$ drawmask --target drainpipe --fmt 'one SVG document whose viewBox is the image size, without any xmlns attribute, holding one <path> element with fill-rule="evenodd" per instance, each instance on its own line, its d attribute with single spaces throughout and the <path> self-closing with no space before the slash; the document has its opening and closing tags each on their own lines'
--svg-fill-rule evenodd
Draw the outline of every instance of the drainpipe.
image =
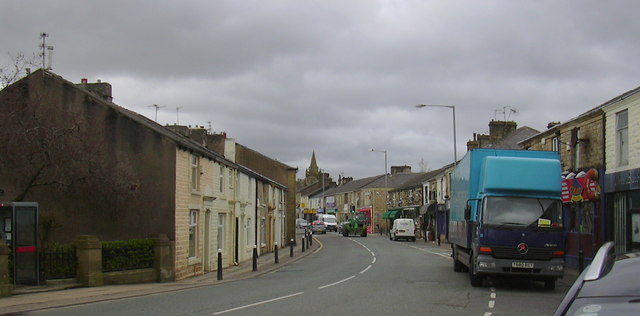
<svg viewBox="0 0 640 316">
<path fill-rule="evenodd" d="M 254 230 L 255 240 L 254 244 L 256 248 L 258 244 L 258 214 L 259 216 L 258 207 L 258 180 L 256 177 L 255 182 L 256 180 L 255 191 L 255 217 Z"/>
<path fill-rule="evenodd" d="M 606 113 L 602 110 L 602 159 L 603 163 L 602 167 L 602 171 L 599 177 L 598 181 L 600 185 L 600 200 L 598 204 L 600 205 L 599 214 L 601 219 L 600 222 L 600 240 L 603 244 L 606 238 L 605 225 L 604 210 L 606 206 L 605 199 L 605 183 L 604 179 L 607 165 L 606 162 Z M 595 246 L 596 244 L 594 240 L 594 249 L 598 249 Z M 600 170 L 597 171 L 600 173 Z"/>
</svg>

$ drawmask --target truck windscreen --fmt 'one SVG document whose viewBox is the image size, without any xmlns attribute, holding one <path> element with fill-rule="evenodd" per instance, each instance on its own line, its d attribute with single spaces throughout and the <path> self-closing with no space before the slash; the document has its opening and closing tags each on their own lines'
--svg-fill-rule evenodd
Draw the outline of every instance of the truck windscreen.
<svg viewBox="0 0 640 316">
<path fill-rule="evenodd" d="M 562 209 L 560 200 L 513 197 L 488 197 L 484 199 L 483 212 L 483 223 L 487 225 L 512 226 L 524 226 L 532 228 L 562 228 Z"/>
</svg>

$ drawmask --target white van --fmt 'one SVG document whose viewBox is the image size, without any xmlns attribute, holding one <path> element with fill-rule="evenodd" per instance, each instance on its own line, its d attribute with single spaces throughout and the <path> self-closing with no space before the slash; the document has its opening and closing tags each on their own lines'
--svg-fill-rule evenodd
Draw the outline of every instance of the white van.
<svg viewBox="0 0 640 316">
<path fill-rule="evenodd" d="M 413 219 L 397 219 L 393 221 L 393 225 L 390 231 L 390 240 L 394 240 L 403 239 L 415 241 L 416 240 L 415 231 L 415 223 Z"/>
<path fill-rule="evenodd" d="M 319 214 L 318 216 L 318 220 L 323 221 L 325 224 L 327 232 L 328 231 L 336 231 L 337 233 L 337 224 L 335 215 L 323 214 Z"/>
</svg>

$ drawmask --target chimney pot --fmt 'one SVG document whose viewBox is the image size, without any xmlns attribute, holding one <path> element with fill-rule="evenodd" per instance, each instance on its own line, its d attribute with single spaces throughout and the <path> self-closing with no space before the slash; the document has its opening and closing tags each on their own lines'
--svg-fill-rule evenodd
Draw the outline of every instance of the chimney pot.
<svg viewBox="0 0 640 316">
<path fill-rule="evenodd" d="M 87 84 L 88 83 L 88 79 L 86 78 L 82 78 L 81 81 L 82 84 Z"/>
</svg>

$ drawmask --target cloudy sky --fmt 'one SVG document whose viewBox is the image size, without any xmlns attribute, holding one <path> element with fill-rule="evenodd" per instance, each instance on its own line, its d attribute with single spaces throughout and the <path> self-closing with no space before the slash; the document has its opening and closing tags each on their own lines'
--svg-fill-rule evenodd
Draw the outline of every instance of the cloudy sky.
<svg viewBox="0 0 640 316">
<path fill-rule="evenodd" d="M 550 121 L 566 121 L 640 84 L 640 42 L 638 38 L 640 1 L 441 1 L 346 0 L 222 1 L 58 1 L 1 0 L 0 5 L 0 66 L 7 66 L 15 54 L 38 55 L 41 31 L 49 34 L 46 44 L 54 46 L 52 70 L 72 83 L 84 78 L 112 83 L 115 103 L 153 119 L 158 104 L 158 123 L 209 126 L 213 132 L 225 132 L 240 143 L 299 169 L 298 178 L 303 177 L 314 150 L 319 166 L 336 179 L 341 174 L 358 178 L 381 174 L 384 170 L 384 154 L 368 152 L 372 148 L 388 151 L 388 165 L 411 165 L 414 171 L 436 169 L 453 161 L 452 110 L 445 108 L 415 108 L 416 104 L 456 105 L 457 151 L 460 159 L 473 133 L 488 133 L 489 120 L 506 118 L 542 131 Z"/>
</svg>

